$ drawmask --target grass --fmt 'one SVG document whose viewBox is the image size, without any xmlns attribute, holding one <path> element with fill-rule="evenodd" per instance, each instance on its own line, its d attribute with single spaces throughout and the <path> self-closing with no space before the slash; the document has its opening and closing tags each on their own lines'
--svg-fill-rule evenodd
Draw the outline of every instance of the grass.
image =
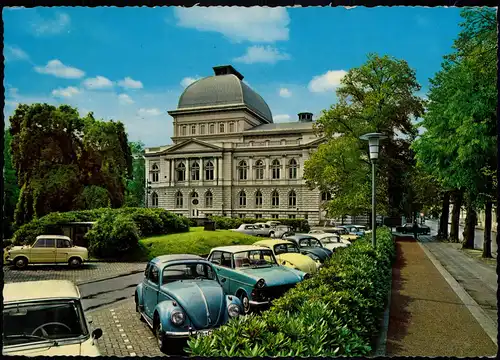
<svg viewBox="0 0 500 360">
<path fill-rule="evenodd" d="M 192 227 L 189 232 L 165 235 L 146 238 L 139 241 L 139 245 L 141 250 L 140 258 L 149 260 L 157 256 L 169 254 L 178 254 L 183 253 L 201 255 L 208 254 L 212 248 L 219 246 L 234 245 L 249 245 L 264 238 L 247 235 L 233 231 L 227 230 L 205 231 L 203 227 Z"/>
</svg>

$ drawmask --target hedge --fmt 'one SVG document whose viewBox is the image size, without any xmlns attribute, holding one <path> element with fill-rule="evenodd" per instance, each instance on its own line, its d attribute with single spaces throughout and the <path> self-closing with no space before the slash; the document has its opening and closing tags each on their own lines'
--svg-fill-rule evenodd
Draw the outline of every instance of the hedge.
<svg viewBox="0 0 500 360">
<path fill-rule="evenodd" d="M 303 219 L 267 219 L 245 218 L 231 218 L 219 216 L 212 216 L 208 218 L 215 222 L 216 228 L 221 229 L 233 229 L 237 228 L 242 224 L 251 224 L 259 222 L 275 221 L 279 221 L 281 224 L 289 226 L 295 229 L 299 232 L 306 232 L 311 231 L 307 220 Z"/>
<path fill-rule="evenodd" d="M 217 329 L 209 336 L 189 339 L 187 351 L 192 356 L 228 357 L 285 356 L 365 356 L 371 355 L 374 336 L 379 330 L 380 319 L 384 311 L 392 273 L 392 264 L 395 258 L 395 247 L 389 229 L 384 227 L 377 230 L 378 245 L 376 250 L 372 249 L 371 244 L 364 237 L 351 246 L 335 253 L 322 270 L 311 278 L 300 283 L 280 298 L 274 301 L 272 307 L 258 315 L 242 316 L 231 320 L 225 325 Z"/>
</svg>

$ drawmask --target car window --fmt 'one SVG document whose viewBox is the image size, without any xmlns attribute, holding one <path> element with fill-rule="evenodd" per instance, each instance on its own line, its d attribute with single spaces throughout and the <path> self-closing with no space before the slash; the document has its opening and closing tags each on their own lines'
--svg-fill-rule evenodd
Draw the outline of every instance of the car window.
<svg viewBox="0 0 500 360">
<path fill-rule="evenodd" d="M 35 248 L 45 248 L 45 245 L 46 239 L 38 239 L 34 245 L 32 246 Z"/>
<path fill-rule="evenodd" d="M 220 265 L 226 267 L 231 268 L 231 254 L 224 252 L 225 253 L 221 253 L 221 258 Z"/>
<path fill-rule="evenodd" d="M 336 241 L 335 237 L 325 237 L 320 240 L 324 243 L 331 243 L 336 242 Z"/>
<path fill-rule="evenodd" d="M 57 239 L 57 248 L 70 248 L 70 242 L 68 240 L 64 239 Z"/>
<path fill-rule="evenodd" d="M 210 255 L 209 260 L 210 261 L 216 264 L 220 265 L 221 261 L 221 254 L 223 254 L 219 251 L 215 251 Z"/>
<path fill-rule="evenodd" d="M 56 239 L 46 239 L 45 247 L 48 248 L 54 248 L 56 243 Z"/>
<path fill-rule="evenodd" d="M 148 263 L 145 269 L 144 274 L 145 277 L 148 277 L 149 270 L 151 265 L 152 264 Z"/>
<path fill-rule="evenodd" d="M 256 267 L 263 266 L 276 265 L 277 264 L 270 248 L 265 250 L 255 250 L 240 252 L 234 254 L 235 264 L 235 268 L 248 267 Z"/>
<path fill-rule="evenodd" d="M 287 248 L 286 244 L 279 244 L 274 246 L 274 251 L 276 255 L 281 255 L 279 254 L 287 253 Z"/>
<path fill-rule="evenodd" d="M 318 240 L 314 239 L 310 239 L 310 242 L 311 246 L 316 247 L 322 247 L 321 243 Z"/>
<path fill-rule="evenodd" d="M 289 253 L 300 253 L 300 251 L 298 247 L 294 244 L 285 244 L 287 245 L 287 249 Z"/>
<path fill-rule="evenodd" d="M 159 270 L 157 266 L 153 265 L 152 264 L 149 274 L 148 279 L 155 284 L 158 284 L 159 282 Z"/>
<path fill-rule="evenodd" d="M 199 263 L 194 262 L 190 263 L 172 265 L 168 265 L 163 269 L 162 276 L 162 284 L 170 283 L 175 281 L 200 279 L 213 280 L 215 279 L 215 275 L 210 265 L 203 263 Z"/>
</svg>

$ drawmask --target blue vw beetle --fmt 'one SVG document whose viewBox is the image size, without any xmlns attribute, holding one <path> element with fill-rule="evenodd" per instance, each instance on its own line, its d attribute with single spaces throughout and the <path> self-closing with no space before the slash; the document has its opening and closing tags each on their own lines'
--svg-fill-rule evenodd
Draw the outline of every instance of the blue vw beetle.
<svg viewBox="0 0 500 360">
<path fill-rule="evenodd" d="M 214 267 L 210 262 L 196 255 L 182 254 L 157 256 L 146 265 L 144 280 L 137 287 L 135 293 L 136 311 L 140 314 L 140 318 L 145 320 L 154 331 L 160 350 L 165 353 L 169 350 L 179 350 L 179 342 L 171 342 L 172 339 L 185 339 L 194 334 L 203 335 L 209 333 L 214 329 L 226 323 L 230 318 L 239 316 L 242 311 L 241 302 L 237 297 L 225 295 Z"/>
<path fill-rule="evenodd" d="M 252 308 L 269 305 L 271 301 L 279 297 L 292 287 L 297 283 L 309 277 L 311 275 L 298 270 L 278 265 L 272 250 L 266 247 L 251 245 L 234 245 L 229 246 L 213 248 L 208 256 L 208 260 L 214 264 L 219 278 L 227 294 L 232 294 L 239 298 L 243 306 L 244 313 L 248 314 Z"/>
</svg>

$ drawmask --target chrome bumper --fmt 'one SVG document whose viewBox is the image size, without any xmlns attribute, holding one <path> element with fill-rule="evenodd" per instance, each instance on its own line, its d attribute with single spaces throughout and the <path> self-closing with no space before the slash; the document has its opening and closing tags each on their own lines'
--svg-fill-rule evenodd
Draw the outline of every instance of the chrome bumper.
<svg viewBox="0 0 500 360">
<path fill-rule="evenodd" d="M 256 301 L 250 300 L 249 303 L 252 306 L 263 306 L 268 305 L 272 302 L 270 301 Z"/>
<path fill-rule="evenodd" d="M 167 331 L 166 330 L 165 335 L 170 338 L 187 338 L 191 336 L 198 335 L 204 336 L 209 335 L 212 333 L 214 329 L 196 330 L 192 329 L 194 330 L 185 331 L 173 332 Z"/>
</svg>

